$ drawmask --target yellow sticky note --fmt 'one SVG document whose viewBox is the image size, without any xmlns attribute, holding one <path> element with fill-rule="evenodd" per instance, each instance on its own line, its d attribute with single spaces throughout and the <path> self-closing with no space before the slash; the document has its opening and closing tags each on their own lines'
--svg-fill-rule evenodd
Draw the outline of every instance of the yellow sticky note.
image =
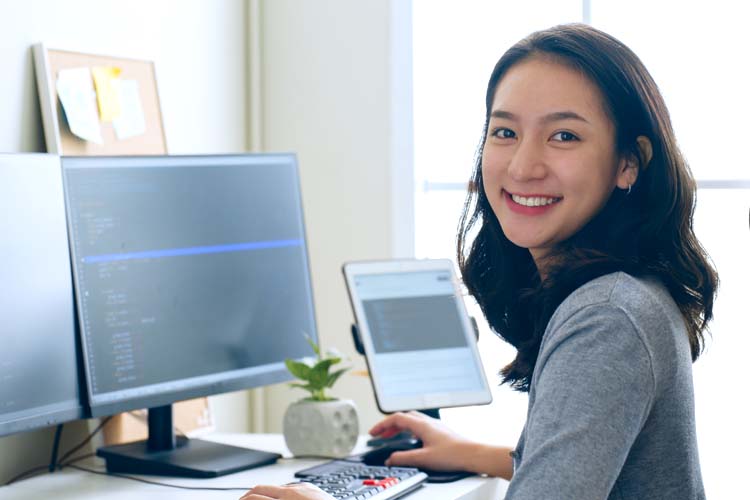
<svg viewBox="0 0 750 500">
<path fill-rule="evenodd" d="M 120 82 L 119 76 L 121 72 L 121 68 L 100 66 L 92 68 L 93 79 L 96 92 L 100 118 L 102 122 L 110 122 L 119 117 L 121 113 L 120 92 L 119 86 Z"/>
</svg>

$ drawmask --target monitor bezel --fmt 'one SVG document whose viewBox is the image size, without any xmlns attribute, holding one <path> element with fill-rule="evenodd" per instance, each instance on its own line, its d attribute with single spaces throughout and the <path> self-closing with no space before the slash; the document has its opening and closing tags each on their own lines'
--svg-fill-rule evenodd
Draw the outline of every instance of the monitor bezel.
<svg viewBox="0 0 750 500">
<path fill-rule="evenodd" d="M 83 408 L 79 402 L 79 406 L 75 408 L 65 409 L 52 412 L 20 417 L 16 419 L 0 422 L 0 437 L 44 428 L 66 423 L 84 418 L 84 413 Z"/>
</svg>

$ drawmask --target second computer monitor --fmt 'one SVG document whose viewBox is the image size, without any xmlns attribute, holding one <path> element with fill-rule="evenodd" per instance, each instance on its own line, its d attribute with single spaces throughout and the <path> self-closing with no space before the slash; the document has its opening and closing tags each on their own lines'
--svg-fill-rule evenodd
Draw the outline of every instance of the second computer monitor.
<svg viewBox="0 0 750 500">
<path fill-rule="evenodd" d="M 73 298 L 60 162 L 58 156 L 39 154 L 0 154 L 0 230 L 3 240 L 0 250 L 0 342 L 0 436 L 64 422 L 82 417 L 78 380 Z"/>
<path fill-rule="evenodd" d="M 283 360 L 311 355 L 304 334 L 317 339 L 296 160 L 292 154 L 262 155 L 62 158 L 89 403 L 93 417 L 138 408 L 164 406 L 175 401 L 289 380 Z"/>
</svg>

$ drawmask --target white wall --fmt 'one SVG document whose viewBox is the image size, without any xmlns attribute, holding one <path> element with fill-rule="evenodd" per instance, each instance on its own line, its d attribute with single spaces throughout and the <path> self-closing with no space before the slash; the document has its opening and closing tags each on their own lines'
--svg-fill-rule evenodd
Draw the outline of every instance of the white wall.
<svg viewBox="0 0 750 500">
<path fill-rule="evenodd" d="M 335 346 L 350 356 L 356 370 L 364 369 L 364 359 L 354 351 L 349 329 L 352 318 L 340 267 L 347 260 L 387 258 L 410 245 L 394 240 L 391 220 L 399 215 L 392 212 L 392 176 L 404 175 L 405 181 L 410 183 L 409 145 L 400 144 L 392 132 L 399 113 L 397 101 L 404 98 L 393 79 L 391 35 L 393 30 L 391 2 L 380 0 L 357 1 L 327 0 L 308 2 L 293 0 L 268 0 L 260 4 L 261 35 L 262 110 L 262 145 L 262 149 L 296 151 L 299 158 L 319 333 L 324 347 Z M 365 431 L 382 416 L 376 409 L 369 379 L 347 375 L 334 388 L 333 395 L 353 399 L 359 407 L 361 431 Z M 289 402 L 304 396 L 303 392 L 280 385 L 266 391 L 265 430 L 280 431 L 284 411 Z M 406 224 L 412 224 L 413 215 L 408 212 L 403 215 Z M 409 172 L 392 171 L 396 162 Z"/>
<path fill-rule="evenodd" d="M 0 56 L 5 77 L 0 80 L 3 115 L 0 119 L 0 152 L 44 151 L 44 143 L 29 45 L 43 40 L 50 47 L 155 60 L 168 145 L 171 153 L 235 152 L 250 149 L 297 152 L 300 164 L 318 326 L 323 347 L 336 346 L 351 358 L 355 370 L 365 369 L 364 360 L 354 352 L 349 332 L 352 318 L 340 268 L 348 260 L 404 256 L 413 253 L 411 147 L 402 132 L 411 128 L 409 72 L 410 47 L 406 47 L 409 3 L 396 0 L 325 0 L 310 2 L 296 0 L 73 0 L 33 0 L 0 6 Z M 0 439 L 0 481 L 48 459 L 52 431 L 48 429 Z M 219 431 L 247 431 L 251 409 L 249 392 L 211 398 Z M 333 391 L 336 396 L 354 399 L 360 409 L 362 432 L 380 418 L 368 378 L 346 375 Z M 261 430 L 279 431 L 286 404 L 304 395 L 282 384 L 255 395 L 265 402 Z M 82 438 L 89 429 L 83 421 L 67 426 L 62 449 Z M 248 65 L 251 44 L 257 44 L 258 60 Z M 250 95 L 260 103 L 248 113 Z M 248 28 L 258 25 L 260 31 L 248 36 Z M 402 228 L 394 237 L 393 226 Z M 247 123 L 259 124 L 249 131 Z"/>
<path fill-rule="evenodd" d="M 155 61 L 168 146 L 170 153 L 232 153 L 246 150 L 246 84 L 245 1 L 239 0 L 26 0 L 22 2 L 7 1 L 0 4 L 0 62 L 3 68 L 0 83 L 0 152 L 45 151 L 30 45 L 42 41 L 50 47 L 110 55 L 147 59 Z M 48 461 L 52 439 L 51 428 L 0 439 L 0 484 L 16 473 Z M 212 398 L 219 430 L 243 431 L 249 428 L 248 395 L 241 393 Z M 89 429 L 82 421 L 66 427 L 63 449 L 83 438 Z"/>
</svg>

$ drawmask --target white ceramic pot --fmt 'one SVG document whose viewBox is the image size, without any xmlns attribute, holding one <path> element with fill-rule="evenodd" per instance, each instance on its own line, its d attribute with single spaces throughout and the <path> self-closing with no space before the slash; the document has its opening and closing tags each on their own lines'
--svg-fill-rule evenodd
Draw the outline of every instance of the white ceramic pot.
<svg viewBox="0 0 750 500">
<path fill-rule="evenodd" d="M 336 458 L 348 456 L 356 444 L 359 430 L 356 406 L 351 400 L 335 400 L 326 402 L 306 401 L 299 401 L 291 404 L 285 412 L 283 424 L 283 433 L 288 448 L 296 456 L 318 456 Z"/>
</svg>

